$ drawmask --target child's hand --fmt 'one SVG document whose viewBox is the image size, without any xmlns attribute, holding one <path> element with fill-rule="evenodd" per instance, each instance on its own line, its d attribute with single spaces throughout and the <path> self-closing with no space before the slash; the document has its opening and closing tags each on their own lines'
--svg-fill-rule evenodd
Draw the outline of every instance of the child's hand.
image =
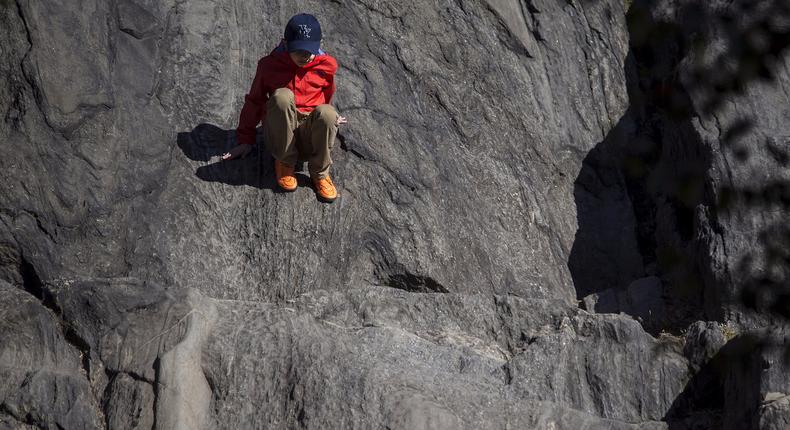
<svg viewBox="0 0 790 430">
<path fill-rule="evenodd" d="M 252 145 L 244 144 L 240 144 L 238 145 L 222 155 L 222 160 L 231 160 L 237 158 L 244 158 L 250 153 L 252 149 Z"/>
<path fill-rule="evenodd" d="M 346 124 L 347 122 L 347 118 L 343 116 L 338 115 L 336 122 L 336 126 L 338 126 L 342 124 Z"/>
</svg>

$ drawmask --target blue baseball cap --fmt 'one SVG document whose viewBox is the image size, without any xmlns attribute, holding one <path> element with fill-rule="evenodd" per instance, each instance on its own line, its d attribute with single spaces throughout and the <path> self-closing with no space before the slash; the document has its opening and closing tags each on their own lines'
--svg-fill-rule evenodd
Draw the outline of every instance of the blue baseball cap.
<svg viewBox="0 0 790 430">
<path fill-rule="evenodd" d="M 284 36 L 287 43 L 288 51 L 291 52 L 297 50 L 304 50 L 316 55 L 319 54 L 321 38 L 322 37 L 320 24 L 315 16 L 308 14 L 299 14 L 292 17 L 287 24 L 285 29 Z"/>
</svg>

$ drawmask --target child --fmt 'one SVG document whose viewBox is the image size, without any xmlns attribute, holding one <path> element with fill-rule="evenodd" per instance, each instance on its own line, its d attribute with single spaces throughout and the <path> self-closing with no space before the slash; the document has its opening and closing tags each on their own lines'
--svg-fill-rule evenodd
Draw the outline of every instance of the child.
<svg viewBox="0 0 790 430">
<path fill-rule="evenodd" d="M 332 203 L 337 197 L 338 193 L 329 175 L 331 162 L 330 152 L 333 146 L 338 126 L 347 122 L 330 104 L 335 89 L 334 78 L 337 68 L 337 61 L 320 49 L 321 29 L 318 20 L 310 14 L 299 14 L 291 18 L 286 26 L 284 38 L 276 49 L 258 62 L 257 70 L 250 92 L 246 95 L 237 130 L 239 145 L 222 155 L 223 160 L 247 156 L 255 142 L 255 127 L 263 120 L 265 142 L 274 159 L 275 174 L 278 186 L 285 191 L 293 191 L 298 187 L 293 167 L 300 160 L 306 160 L 311 178 L 319 200 Z"/>
</svg>

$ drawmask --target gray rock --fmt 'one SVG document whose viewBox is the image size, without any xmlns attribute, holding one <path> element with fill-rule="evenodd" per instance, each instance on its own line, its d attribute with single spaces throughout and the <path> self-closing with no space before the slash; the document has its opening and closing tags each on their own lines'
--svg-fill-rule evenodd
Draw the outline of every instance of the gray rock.
<svg viewBox="0 0 790 430">
<path fill-rule="evenodd" d="M 780 393 L 769 393 L 760 407 L 760 415 L 759 428 L 762 430 L 778 430 L 790 427 L 790 396 Z"/>
<path fill-rule="evenodd" d="M 102 414 L 99 401 L 94 395 L 84 367 L 85 359 L 82 351 L 66 338 L 70 335 L 56 315 L 28 293 L 19 290 L 0 279 L 0 400 L 0 424 L 14 428 L 102 428 Z"/>
<path fill-rule="evenodd" d="M 214 303 L 194 292 L 187 297 L 187 302 L 193 307 L 183 319 L 186 323 L 184 337 L 178 344 L 158 358 L 156 418 L 157 416 L 156 428 L 167 429 L 180 429 L 213 428 L 216 424 L 210 423 L 212 391 L 203 373 L 202 353 L 203 345 L 210 334 L 212 326 L 217 317 Z"/>
<path fill-rule="evenodd" d="M 740 42 L 756 36 L 756 32 L 773 28 L 770 24 L 749 26 L 755 22 L 782 22 L 790 17 L 783 2 L 766 2 L 761 8 L 751 9 L 752 2 L 700 2 L 674 0 L 657 2 L 637 1 L 632 9 L 632 62 L 627 84 L 632 104 L 615 129 L 608 137 L 612 149 L 600 148 L 612 157 L 617 156 L 619 148 L 627 148 L 623 156 L 624 176 L 615 187 L 626 191 L 634 203 L 639 246 L 647 264 L 657 263 L 668 293 L 672 315 L 680 327 L 699 319 L 734 321 L 748 328 L 758 328 L 780 321 L 766 312 L 751 312 L 742 306 L 741 293 L 744 283 L 766 266 L 765 239 L 760 232 L 782 225 L 787 216 L 786 208 L 739 201 L 725 209 L 719 200 L 726 189 L 758 190 L 788 181 L 787 170 L 772 146 L 786 151 L 788 95 L 783 89 L 789 79 L 785 50 L 767 55 L 772 80 L 762 79 L 743 70 L 735 74 L 720 64 L 735 66 L 745 48 Z M 748 268 L 742 265 L 747 257 L 754 259 Z M 748 155 L 743 161 L 738 154 L 745 150 Z M 746 121 L 751 127 L 739 127 Z"/>
<path fill-rule="evenodd" d="M 673 344 L 657 341 L 645 333 L 637 322 L 626 317 L 613 315 L 582 315 L 564 320 L 555 333 L 537 337 L 515 358 L 512 370 L 514 390 L 524 393 L 525 397 L 552 401 L 597 415 L 629 422 L 658 421 L 664 417 L 674 400 L 684 388 L 688 364 Z"/>
<path fill-rule="evenodd" d="M 42 286 L 46 298 L 62 317 L 52 330 L 68 326 L 84 357 L 79 381 L 91 397 L 91 389 L 98 390 L 107 426 L 174 428 L 196 428 L 317 427 L 336 426 L 360 428 L 382 425 L 394 428 L 504 428 L 511 426 L 537 428 L 666 428 L 648 414 L 621 404 L 605 414 L 558 398 L 547 401 L 548 391 L 533 388 L 531 380 L 556 377 L 558 369 L 545 360 L 528 358 L 540 344 L 558 336 L 568 336 L 568 322 L 574 320 L 576 341 L 564 345 L 571 356 L 603 357 L 601 349 L 612 349 L 615 362 L 632 363 L 632 367 L 593 371 L 614 386 L 624 374 L 646 372 L 647 362 L 625 349 L 619 350 L 599 342 L 603 337 L 631 345 L 635 340 L 617 333 L 625 328 L 638 329 L 636 321 L 613 316 L 614 332 L 598 320 L 556 301 L 528 300 L 505 296 L 412 293 L 374 286 L 341 292 L 323 291 L 306 294 L 283 305 L 203 298 L 199 293 L 166 289 L 127 278 L 66 280 Z M 669 365 L 677 354 L 660 352 L 649 368 Z M 47 312 L 30 294 L 8 287 L 9 291 Z M 655 352 L 661 346 L 641 331 L 645 349 Z M 610 392 L 606 389 L 592 394 L 593 403 L 606 403 Z M 664 408 L 648 398 L 645 408 Z"/>
<path fill-rule="evenodd" d="M 66 2 L 55 1 L 47 3 L 20 1 L 17 3 L 30 46 L 22 64 L 22 70 L 44 115 L 47 124 L 67 137 L 87 120 L 99 112 L 113 107 L 114 102 L 110 86 L 110 70 L 112 59 L 110 55 L 110 39 L 106 25 L 110 11 L 106 2 L 96 1 L 86 2 L 78 13 Z M 94 52 L 93 56 L 79 55 L 87 52 Z"/>
<path fill-rule="evenodd" d="M 703 365 L 716 355 L 721 348 L 728 342 L 719 324 L 714 322 L 705 322 L 699 321 L 690 325 L 686 333 L 685 339 L 684 354 L 692 365 L 699 366 Z"/>
<path fill-rule="evenodd" d="M 704 167 L 706 190 L 725 180 L 749 182 L 749 172 L 725 166 L 716 119 L 730 120 L 744 112 L 762 115 L 761 132 L 782 136 L 783 97 L 773 86 L 754 86 L 733 101 L 733 111 L 680 124 L 653 109 L 661 100 L 636 98 L 646 91 L 620 1 L 495 1 L 436 4 L 364 0 L 256 5 L 213 0 L 82 2 L 79 13 L 63 2 L 0 2 L 0 114 L 0 319 L 1 425 L 22 428 L 409 428 L 661 429 L 676 425 L 782 425 L 784 404 L 765 395 L 790 392 L 775 349 L 748 350 L 748 366 L 717 368 L 740 343 L 721 344 L 720 332 L 703 322 L 692 327 L 684 342 L 667 335 L 655 340 L 631 316 L 592 314 L 576 309 L 576 297 L 599 297 L 588 309 L 609 303 L 639 318 L 666 312 L 674 323 L 742 315 L 733 308 L 735 260 L 749 248 L 744 227 L 763 225 L 761 219 L 722 220 L 703 201 L 690 213 L 673 199 L 680 183 L 670 179 L 655 190 L 648 185 Z M 302 187 L 288 196 L 275 191 L 270 155 L 262 148 L 246 159 L 220 163 L 217 156 L 237 143 L 233 130 L 257 60 L 275 46 L 287 18 L 303 10 L 313 10 L 324 24 L 325 48 L 340 60 L 336 108 L 350 119 L 335 143 L 333 172 L 342 197 L 332 205 L 320 205 L 301 174 Z M 647 124 L 660 130 L 663 147 L 651 180 L 630 178 L 623 169 L 625 141 L 649 137 Z M 686 73 L 684 58 L 669 56 L 655 64 L 655 74 Z M 667 268 L 663 249 L 675 247 L 694 264 Z M 702 280 L 684 296 L 681 281 L 701 272 Z M 651 13 L 672 15 L 674 9 L 661 2 Z M 681 227 L 690 216 L 696 223 L 691 235 Z M 687 94 L 695 107 L 704 95 Z"/>
<path fill-rule="evenodd" d="M 527 426 L 531 428 L 552 428 L 552 423 L 567 428 L 629 428 L 628 423 L 644 423 L 645 428 L 662 428 L 648 413 L 639 410 L 629 393 L 614 401 L 615 407 L 605 413 L 606 420 L 588 418 L 602 413 L 557 397 L 545 402 L 553 394 L 535 381 L 550 380 L 569 373 L 551 361 L 535 357 L 552 338 L 563 336 L 568 317 L 550 316 L 556 304 L 507 299 L 514 319 L 497 320 L 497 305 L 477 298 L 446 297 L 429 294 L 406 294 L 369 288 L 344 293 L 359 307 L 337 309 L 337 297 L 307 294 L 285 308 L 253 303 L 218 302 L 219 319 L 204 357 L 211 387 L 227 387 L 215 393 L 214 406 L 218 421 L 231 427 L 290 426 L 363 428 L 379 425 L 394 428 L 501 428 Z M 604 357 L 599 351 L 605 350 L 625 367 L 590 369 L 606 383 L 620 386 L 621 379 L 654 369 L 653 379 L 676 371 L 685 373 L 685 360 L 675 353 L 657 352 L 661 346 L 642 331 L 644 356 L 597 342 L 602 337 L 610 339 L 614 333 L 592 320 L 583 325 L 573 341 L 562 343 L 570 356 Z M 512 351 L 497 342 L 520 330 L 526 338 Z M 483 324 L 475 334 L 466 333 L 462 325 L 467 315 L 475 315 Z M 643 405 L 661 418 L 668 403 L 650 398 Z M 593 403 L 606 403 L 611 391 L 603 389 L 588 396 Z M 250 396 L 264 396 L 272 407 L 260 409 L 248 403 Z M 671 402 L 673 390 L 683 379 L 667 377 L 667 399 Z M 637 322 L 614 316 L 614 322 L 639 330 Z M 590 387 L 567 385 L 568 392 L 583 393 Z M 349 416 L 338 412 L 345 409 L 360 411 Z M 573 320 L 584 321 L 593 317 L 580 315 Z M 624 345 L 635 339 L 620 336 Z M 543 353 L 556 358 L 551 350 Z M 542 318 L 527 315 L 547 315 Z"/>
<path fill-rule="evenodd" d="M 197 289 L 213 297 L 253 300 L 284 299 L 308 291 L 359 283 L 398 284 L 401 280 L 422 280 L 447 291 L 506 294 L 573 302 L 575 291 L 566 262 L 577 230 L 572 181 L 585 153 L 601 139 L 626 106 L 623 65 L 627 43 L 621 2 L 557 4 L 553 2 L 461 4 L 442 11 L 431 5 L 384 4 L 379 2 L 309 3 L 299 7 L 318 11 L 326 32 L 325 48 L 340 60 L 336 107 L 350 119 L 335 148 L 334 174 L 341 187 L 342 200 L 331 206 L 319 205 L 307 186 L 288 196 L 274 193 L 270 157 L 266 155 L 220 164 L 215 156 L 235 143 L 234 127 L 257 60 L 276 44 L 286 18 L 297 11 L 296 6 L 275 7 L 265 13 L 248 6 L 219 7 L 208 1 L 185 3 L 123 1 L 111 12 L 98 5 L 94 10 L 108 25 L 92 30 L 89 42 L 72 36 L 68 13 L 24 3 L 18 12 L 3 14 L 9 49 L 5 71 L 20 84 L 0 97 L 4 106 L 16 106 L 14 127 L 4 127 L 3 137 L 25 149 L 4 159 L 3 168 L 13 172 L 3 193 L 11 212 L 2 216 L 18 239 L 42 236 L 44 240 L 17 240 L 28 260 L 48 279 L 62 275 L 120 277 L 126 276 Z M 26 56 L 41 69 L 60 67 L 86 79 L 64 90 L 43 73 L 23 75 L 15 66 Z M 27 188 L 17 184 L 24 171 L 52 171 Z M 56 59 L 48 63 L 40 59 L 51 38 L 62 40 Z M 43 152 L 54 157 L 32 157 L 31 141 L 60 142 Z M 47 100 L 66 100 L 38 112 L 34 96 L 39 87 Z M 63 123 L 60 112 L 72 112 L 66 138 L 47 124 Z M 421 33 L 429 21 L 432 34 L 452 34 L 452 38 L 435 37 L 427 48 Z M 94 98 L 89 88 L 107 96 L 100 109 L 87 111 Z M 82 45 L 91 46 L 91 61 L 83 61 Z M 26 31 L 32 35 L 32 48 L 24 43 Z M 249 288 L 265 279 L 267 288 Z M 31 199 L 31 189 L 47 190 Z"/>
<path fill-rule="evenodd" d="M 127 373 L 120 373 L 110 381 L 105 391 L 106 406 L 104 408 L 107 428 L 152 429 L 155 422 L 155 409 L 154 405 L 156 394 L 152 385 L 135 379 Z"/>
</svg>

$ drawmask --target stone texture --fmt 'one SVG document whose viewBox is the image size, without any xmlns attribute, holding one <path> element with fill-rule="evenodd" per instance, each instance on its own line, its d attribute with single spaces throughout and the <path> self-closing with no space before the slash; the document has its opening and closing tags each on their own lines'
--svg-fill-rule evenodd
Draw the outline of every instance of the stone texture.
<svg viewBox="0 0 790 430">
<path fill-rule="evenodd" d="M 532 339 L 525 351 L 516 358 L 512 371 L 515 387 L 529 398 L 555 401 L 600 416 L 631 422 L 661 420 L 674 400 L 683 389 L 688 370 L 686 360 L 679 354 L 675 345 L 667 342 L 658 342 L 645 333 L 636 321 L 623 316 L 595 317 L 581 315 L 562 322 L 557 333 Z"/>
<path fill-rule="evenodd" d="M 0 1 L 0 114 L 0 371 L 0 425 L 15 428 L 445 428 L 628 429 L 781 427 L 786 420 L 786 372 L 777 362 L 782 343 L 754 344 L 747 335 L 730 340 L 716 323 L 696 322 L 682 339 L 667 333 L 653 338 L 632 316 L 593 314 L 576 308 L 577 297 L 614 297 L 615 309 L 639 317 L 653 333 L 699 319 L 730 318 L 746 321 L 732 304 L 737 257 L 754 244 L 747 231 L 767 220 L 749 215 L 736 221 L 715 218 L 706 200 L 691 200 L 693 211 L 678 202 L 679 177 L 701 168 L 707 192 L 726 181 L 746 183 L 777 171 L 757 163 L 748 170 L 728 166 L 718 136 L 725 122 L 747 113 L 761 117 L 756 133 L 782 137 L 788 76 L 779 69 L 777 83 L 752 85 L 719 115 L 682 121 L 669 117 L 650 90 L 673 72 L 686 79 L 689 59 L 666 39 L 655 39 L 655 61 L 633 40 L 622 1 L 537 0 L 430 3 L 366 0 L 267 4 L 226 0 L 135 0 L 64 2 Z M 217 155 L 236 144 L 233 128 L 257 60 L 275 46 L 288 17 L 303 10 L 315 11 L 324 25 L 325 48 L 340 60 L 336 106 L 349 120 L 335 143 L 333 174 L 343 196 L 332 205 L 319 204 L 306 183 L 289 195 L 275 192 L 270 155 L 260 149 L 244 160 L 220 162 Z M 628 176 L 629 141 L 660 140 L 662 150 L 648 178 Z M 666 1 L 649 8 L 652 18 L 680 16 L 684 2 Z M 665 249 L 675 247 L 694 264 L 669 268 Z M 687 90 L 687 105 L 698 106 L 705 97 Z M 694 273 L 703 275 L 686 291 L 682 283 Z"/>
<path fill-rule="evenodd" d="M 52 62 L 40 66 L 72 69 L 94 87 L 112 95 L 111 107 L 86 117 L 66 136 L 49 127 L 49 109 L 16 116 L 16 126 L 3 128 L 4 139 L 26 149 L 3 162 L 18 173 L 9 174 L 4 199 L 15 210 L 3 217 L 11 230 L 40 234 L 36 218 L 51 237 L 36 245 L 21 244 L 33 265 L 81 276 L 130 276 L 195 288 L 215 297 L 262 300 L 289 298 L 302 292 L 359 283 L 391 284 L 402 278 L 431 279 L 448 291 L 487 292 L 573 301 L 575 293 L 566 261 L 577 230 L 572 181 L 585 155 L 626 108 L 622 63 L 627 49 L 622 3 L 493 2 L 489 4 L 460 3 L 441 12 L 433 6 L 361 2 L 292 5 L 264 12 L 247 4 L 123 2 L 105 13 L 104 26 L 92 30 L 92 62 L 81 61 L 83 41 L 72 38 L 66 13 L 40 11 L 27 3 L 5 11 L 6 27 L 17 31 L 8 45 L 10 65 L 52 44 L 43 37 L 68 39 L 59 54 L 79 67 Z M 349 119 L 335 152 L 335 175 L 343 196 L 336 206 L 317 205 L 311 191 L 303 186 L 293 197 L 272 193 L 269 155 L 223 164 L 213 157 L 235 143 L 233 129 L 257 60 L 275 45 L 286 18 L 301 9 L 319 10 L 326 31 L 326 47 L 341 63 L 336 105 Z M 33 107 L 36 92 L 55 80 L 23 74 L 19 87 L 2 99 Z M 18 182 L 22 171 L 52 171 L 26 188 L 47 190 L 34 200 Z M 428 50 L 419 31 L 429 21 L 433 34 L 453 34 L 453 44 L 436 37 Z M 32 141 L 60 143 L 34 157 Z M 82 99 L 79 85 L 62 90 L 80 92 L 60 98 Z M 268 288 L 248 288 L 264 279 Z M 47 36 L 36 34 L 47 24 Z M 193 270 L 198 261 L 205 270 Z"/>
<path fill-rule="evenodd" d="M 760 429 L 769 430 L 776 430 L 790 427 L 790 397 L 781 393 L 769 393 L 772 395 L 766 397 L 760 408 Z"/>
<path fill-rule="evenodd" d="M 550 398 L 544 386 L 530 383 L 570 372 L 561 372 L 548 360 L 539 360 L 531 356 L 559 335 L 573 336 L 574 342 L 564 342 L 567 353 L 573 357 L 598 356 L 608 346 L 585 340 L 588 333 L 557 333 L 570 322 L 568 316 L 557 314 L 558 304 L 502 297 L 492 301 L 487 297 L 404 293 L 371 287 L 328 296 L 308 294 L 282 308 L 222 301 L 218 306 L 220 317 L 203 359 L 211 363 L 207 376 L 212 386 L 229 387 L 215 394 L 213 406 L 221 426 L 262 427 L 319 427 L 335 426 L 351 428 L 387 427 L 394 428 L 503 428 L 512 427 L 549 428 L 553 425 L 628 428 L 628 422 L 655 428 L 669 403 L 648 398 L 644 402 L 656 408 L 656 420 L 630 402 L 631 392 L 623 395 L 601 421 L 584 417 L 601 416 L 600 412 L 557 398 Z M 634 339 L 622 337 L 623 349 L 612 354 L 626 367 L 598 373 L 604 383 L 621 386 L 619 378 L 627 369 L 652 375 L 651 387 L 661 386 L 669 402 L 682 384 L 668 369 L 685 372 L 684 359 L 673 352 L 652 357 L 651 363 L 623 346 Z M 640 331 L 648 357 L 660 348 L 657 342 Z M 247 402 L 251 395 L 268 397 L 271 408 L 258 408 Z M 589 394 L 591 402 L 606 404 L 607 389 Z M 625 317 L 613 317 L 614 323 L 639 329 L 639 325 Z M 465 330 L 469 315 L 475 315 L 474 330 Z M 498 309 L 508 309 L 509 318 L 498 318 Z M 591 390 L 584 385 L 568 389 L 577 392 Z M 338 415 L 337 411 L 346 409 L 358 412 Z M 544 398 L 529 391 L 533 386 Z M 559 410 L 549 405 L 569 405 Z M 565 308 L 568 314 L 578 313 L 571 308 Z M 598 326 L 598 320 L 587 323 Z"/>
<path fill-rule="evenodd" d="M 0 379 L 0 413 L 3 425 L 14 428 L 87 428 L 102 428 L 102 414 L 98 399 L 94 396 L 84 365 L 83 353 L 67 339 L 68 334 L 54 313 L 29 294 L 10 285 L 4 281 L 0 281 Z"/>
<path fill-rule="evenodd" d="M 632 64 L 628 87 L 632 104 L 617 126 L 625 132 L 610 138 L 633 142 L 623 156 L 631 163 L 624 170 L 629 172 L 618 187 L 627 190 L 634 200 L 642 254 L 658 265 L 675 309 L 692 302 L 685 321 L 697 319 L 702 312 L 709 320 L 731 320 L 753 329 L 773 322 L 767 313 L 751 313 L 741 306 L 740 288 L 765 264 L 766 239 L 760 234 L 787 218 L 782 206 L 737 203 L 725 211 L 719 201 L 725 189 L 759 190 L 788 179 L 787 170 L 767 143 L 786 151 L 788 94 L 785 88 L 788 81 L 787 52 L 778 50 L 764 56 L 773 78 L 769 80 L 742 69 L 732 78 L 733 70 L 748 55 L 740 41 L 760 37 L 760 32 L 779 31 L 790 16 L 786 3 L 769 1 L 754 9 L 752 1 L 715 2 L 666 1 L 662 2 L 636 2 L 632 12 Z M 745 257 L 754 258 L 753 267 L 743 267 Z M 613 142 L 612 148 L 622 147 L 622 142 Z M 748 154 L 743 160 L 739 154 L 743 149 Z"/>
<path fill-rule="evenodd" d="M 53 333 L 66 326 L 84 359 L 72 361 L 79 383 L 95 407 L 101 403 L 104 415 L 92 426 L 178 428 L 336 427 L 445 428 L 506 428 L 510 426 L 537 428 L 666 428 L 642 408 L 665 410 L 667 402 L 647 396 L 638 405 L 621 397 L 611 400 L 612 391 L 593 387 L 621 385 L 623 374 L 650 378 L 649 384 L 670 397 L 684 378 L 669 374 L 684 360 L 641 331 L 637 323 L 625 316 L 612 316 L 608 323 L 566 305 L 561 301 L 528 300 L 507 296 L 414 293 L 373 286 L 341 292 L 318 291 L 282 304 L 209 299 L 197 293 L 168 289 L 127 278 L 62 281 L 41 286 L 49 303 L 63 319 L 47 329 Z M 605 411 L 548 395 L 550 391 L 530 381 L 555 379 L 559 370 L 551 361 L 531 356 L 548 352 L 540 345 L 553 343 L 556 336 L 570 337 L 563 347 L 570 357 L 605 357 L 630 366 L 613 369 L 588 369 L 600 378 L 595 385 L 578 387 L 591 404 L 614 404 Z M 47 426 L 58 420 L 84 418 L 85 412 L 74 408 L 62 413 L 56 404 L 46 403 L 37 406 L 54 417 L 49 419 L 27 414 L 19 421 Z M 7 286 L 7 291 L 50 314 L 30 293 Z M 612 333 L 612 325 L 635 336 Z M 601 344 L 601 336 L 620 346 Z M 7 362 L 16 363 L 19 357 L 5 355 Z M 641 355 L 649 351 L 653 354 L 650 363 Z M 16 412 L 12 402 L 6 411 Z"/>
<path fill-rule="evenodd" d="M 684 353 L 692 365 L 701 366 L 716 355 L 721 348 L 726 344 L 728 340 L 717 322 L 705 322 L 699 321 L 689 326 L 686 335 Z"/>
</svg>

